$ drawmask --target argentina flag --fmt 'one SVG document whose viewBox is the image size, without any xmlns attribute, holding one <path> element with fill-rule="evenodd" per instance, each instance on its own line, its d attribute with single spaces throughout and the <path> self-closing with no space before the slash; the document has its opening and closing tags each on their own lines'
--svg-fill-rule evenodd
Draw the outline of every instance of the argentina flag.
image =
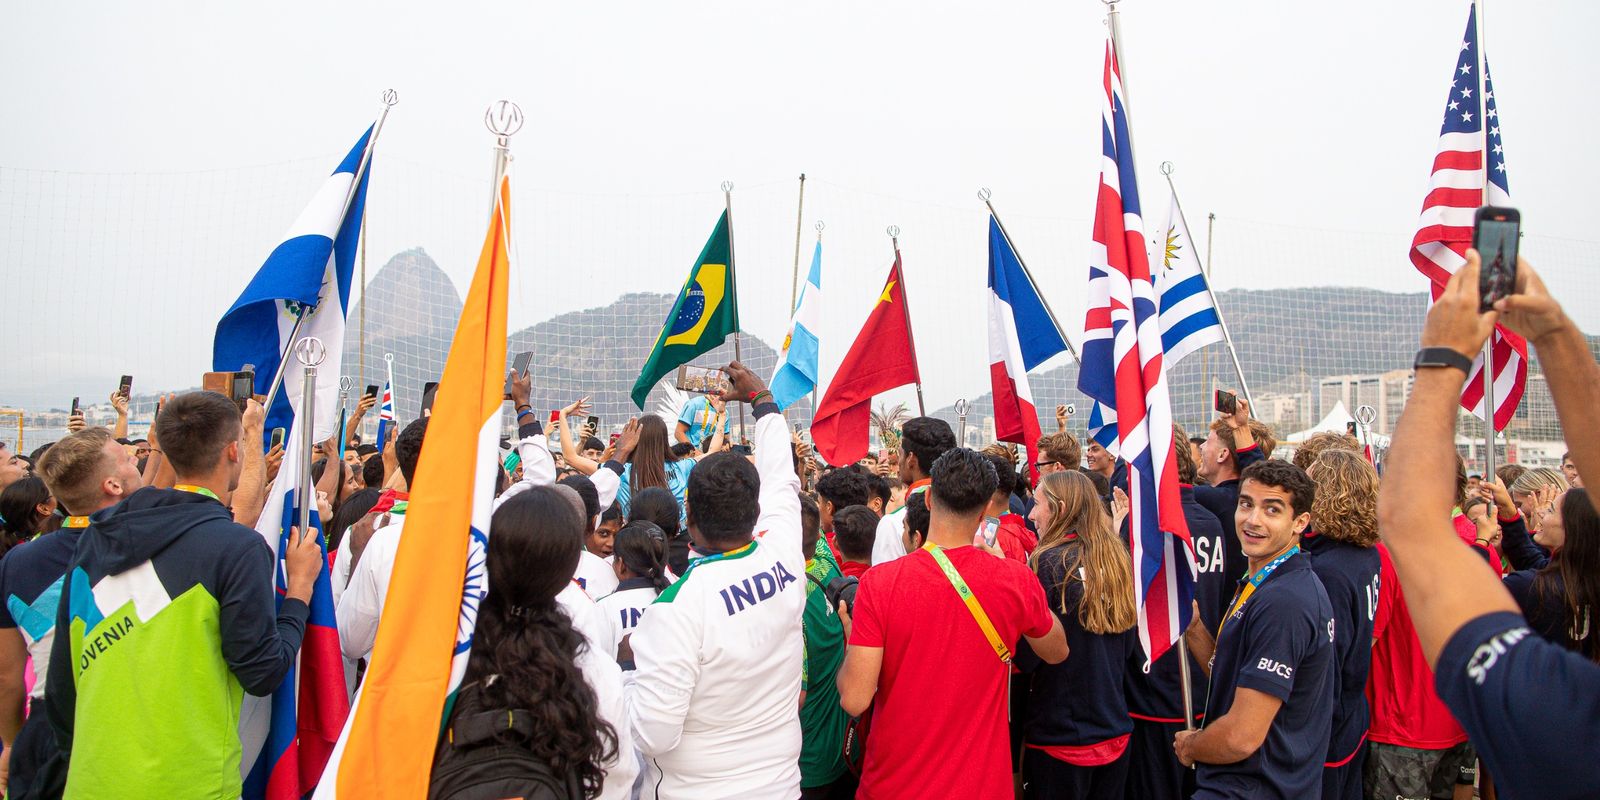
<svg viewBox="0 0 1600 800">
<path fill-rule="evenodd" d="M 820 273 L 821 243 L 817 241 L 808 275 L 799 297 L 784 344 L 782 353 L 770 384 L 770 389 L 779 408 L 784 409 L 815 389 L 817 383 L 819 343 L 815 330 L 820 328 L 821 304 Z"/>
<path fill-rule="evenodd" d="M 237 371 L 247 364 L 255 366 L 255 393 L 265 395 L 288 347 L 298 315 L 307 315 L 295 337 L 316 336 L 326 345 L 326 356 L 317 373 L 319 406 L 313 435 L 318 442 L 331 436 L 339 422 L 333 411 L 339 389 L 345 321 L 369 175 L 362 162 L 372 130 L 367 130 L 328 178 L 217 325 L 214 342 L 213 371 Z M 299 398 L 303 390 L 303 374 L 293 360 L 269 411 L 264 429 L 290 428 L 293 416 L 289 397 Z"/>
</svg>

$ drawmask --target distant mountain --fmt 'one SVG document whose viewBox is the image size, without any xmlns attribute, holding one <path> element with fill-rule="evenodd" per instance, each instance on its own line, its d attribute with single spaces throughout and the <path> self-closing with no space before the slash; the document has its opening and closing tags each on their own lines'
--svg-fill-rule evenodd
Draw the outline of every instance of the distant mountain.
<svg viewBox="0 0 1600 800">
<path fill-rule="evenodd" d="M 506 369 L 517 352 L 532 351 L 533 404 L 542 416 L 585 395 L 592 396 L 593 414 L 602 418 L 602 433 L 640 412 L 630 399 L 633 384 L 672 306 L 674 296 L 650 293 L 630 293 L 603 307 L 564 314 L 510 334 Z M 394 353 L 397 416 L 406 421 L 418 415 L 423 383 L 440 379 L 463 302 L 448 277 L 422 249 L 413 249 L 394 256 L 369 283 L 366 301 L 366 382 L 382 384 L 384 371 L 383 353 Z M 770 374 L 778 356 L 769 345 L 747 334 L 742 339 L 742 361 L 761 374 Z M 357 374 L 360 324 L 353 308 L 344 353 L 347 373 Z M 706 365 L 726 364 L 734 358 L 734 343 L 730 341 L 697 360 Z M 659 386 L 648 402 L 646 411 L 655 411 L 664 393 Z"/>
</svg>

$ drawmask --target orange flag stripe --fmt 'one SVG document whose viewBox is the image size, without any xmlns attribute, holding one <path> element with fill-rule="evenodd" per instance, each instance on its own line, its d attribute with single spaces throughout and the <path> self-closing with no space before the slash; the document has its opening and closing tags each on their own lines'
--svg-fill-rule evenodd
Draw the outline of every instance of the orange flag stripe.
<svg viewBox="0 0 1600 800">
<path fill-rule="evenodd" d="M 339 797 L 425 798 L 449 683 L 462 594 L 474 495 L 488 488 L 474 486 L 480 429 L 501 410 L 507 342 L 508 223 L 510 210 L 509 176 L 499 185 L 498 202 L 452 344 L 436 397 L 406 517 L 406 529 L 418 534 L 402 536 L 361 698 L 336 780 Z"/>
</svg>

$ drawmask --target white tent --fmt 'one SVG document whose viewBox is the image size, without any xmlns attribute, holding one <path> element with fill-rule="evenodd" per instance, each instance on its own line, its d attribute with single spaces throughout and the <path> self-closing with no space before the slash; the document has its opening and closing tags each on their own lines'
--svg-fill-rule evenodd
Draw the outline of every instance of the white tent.
<svg viewBox="0 0 1600 800">
<path fill-rule="evenodd" d="M 1348 433 L 1349 425 L 1355 421 L 1343 402 L 1339 400 L 1323 419 L 1311 428 L 1288 435 L 1282 442 L 1286 445 L 1296 445 L 1302 443 L 1315 434 L 1327 432 L 1338 433 Z M 1390 436 L 1370 432 L 1366 435 L 1367 443 L 1376 447 L 1385 448 L 1389 446 Z"/>
</svg>

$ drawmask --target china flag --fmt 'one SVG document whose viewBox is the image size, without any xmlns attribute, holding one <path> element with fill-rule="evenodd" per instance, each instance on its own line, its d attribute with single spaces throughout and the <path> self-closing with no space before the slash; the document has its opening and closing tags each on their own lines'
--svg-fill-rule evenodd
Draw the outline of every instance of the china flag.
<svg viewBox="0 0 1600 800">
<path fill-rule="evenodd" d="M 898 250 L 883 290 L 863 327 L 840 364 L 818 407 L 811 429 L 816 451 L 831 465 L 845 465 L 856 462 L 867 454 L 869 447 L 870 403 L 874 395 L 908 384 L 920 382 L 902 281 L 900 255 Z"/>
</svg>

